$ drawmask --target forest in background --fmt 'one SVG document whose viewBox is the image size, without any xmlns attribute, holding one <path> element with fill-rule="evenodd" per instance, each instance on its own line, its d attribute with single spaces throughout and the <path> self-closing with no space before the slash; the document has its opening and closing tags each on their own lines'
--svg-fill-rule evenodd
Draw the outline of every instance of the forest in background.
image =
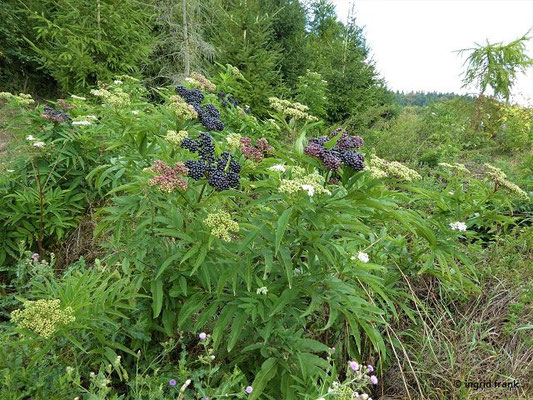
<svg viewBox="0 0 533 400">
<path fill-rule="evenodd" d="M 0 399 L 180 400 L 257 399 L 282 400 L 417 399 L 529 399 L 533 394 L 530 378 L 533 364 L 533 201 L 533 109 L 508 101 L 516 75 L 533 65 L 523 48 L 528 35 L 509 43 L 489 43 L 469 49 L 463 83 L 477 94 L 463 97 L 452 93 L 392 92 L 378 74 L 354 10 L 342 24 L 329 0 L 27 0 L 5 0 L 0 10 L 0 383 Z"/>
</svg>

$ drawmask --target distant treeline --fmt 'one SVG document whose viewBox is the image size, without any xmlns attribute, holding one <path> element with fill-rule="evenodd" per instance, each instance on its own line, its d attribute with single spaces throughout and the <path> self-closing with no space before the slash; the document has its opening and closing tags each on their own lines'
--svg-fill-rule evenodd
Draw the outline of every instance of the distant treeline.
<svg viewBox="0 0 533 400">
<path fill-rule="evenodd" d="M 472 99 L 472 96 L 466 95 L 461 95 L 454 93 L 428 92 L 419 91 L 415 92 L 411 92 L 403 93 L 405 92 L 395 91 L 394 96 L 396 103 L 402 106 L 421 106 L 419 107 L 427 106 L 433 102 L 438 101 L 443 101 L 450 100 L 456 98 L 461 98 Z"/>
</svg>

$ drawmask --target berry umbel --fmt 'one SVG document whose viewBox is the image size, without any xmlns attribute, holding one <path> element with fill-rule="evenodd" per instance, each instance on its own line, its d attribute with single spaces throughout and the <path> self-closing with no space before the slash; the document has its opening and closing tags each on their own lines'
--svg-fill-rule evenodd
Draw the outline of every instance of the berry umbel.
<svg viewBox="0 0 533 400">
<path fill-rule="evenodd" d="M 188 170 L 188 176 L 197 181 L 201 179 L 207 179 L 208 184 L 213 187 L 216 191 L 221 191 L 238 187 L 240 183 L 240 176 L 241 166 L 236 160 L 234 156 L 227 152 L 223 152 L 219 157 L 215 157 L 215 146 L 214 139 L 207 133 L 201 132 L 198 139 L 184 138 L 181 144 L 181 147 L 198 154 L 199 160 L 187 160 L 184 165 Z"/>
<path fill-rule="evenodd" d="M 326 137 L 321 137 L 310 139 L 308 144 L 303 151 L 310 156 L 321 160 L 324 166 L 329 170 L 338 171 L 343 164 L 351 168 L 356 171 L 360 171 L 364 169 L 364 156 L 360 153 L 353 150 L 358 149 L 363 145 L 363 139 L 358 136 L 351 136 L 343 128 L 338 128 Z M 333 147 L 327 145 L 330 141 L 334 140 L 338 139 Z"/>
</svg>

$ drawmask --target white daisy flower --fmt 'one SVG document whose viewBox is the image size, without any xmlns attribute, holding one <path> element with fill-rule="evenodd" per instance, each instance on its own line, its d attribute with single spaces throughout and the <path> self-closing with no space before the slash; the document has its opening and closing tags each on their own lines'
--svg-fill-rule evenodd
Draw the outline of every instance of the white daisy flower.
<svg viewBox="0 0 533 400">
<path fill-rule="evenodd" d="M 360 261 L 364 263 L 368 263 L 369 261 L 369 257 L 367 253 L 363 252 L 359 252 L 357 257 Z"/>
</svg>

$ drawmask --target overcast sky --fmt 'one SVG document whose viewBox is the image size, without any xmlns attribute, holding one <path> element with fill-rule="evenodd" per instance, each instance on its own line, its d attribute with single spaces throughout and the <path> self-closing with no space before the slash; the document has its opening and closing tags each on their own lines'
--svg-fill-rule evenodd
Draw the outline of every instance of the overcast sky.
<svg viewBox="0 0 533 400">
<path fill-rule="evenodd" d="M 485 43 L 486 39 L 492 42 L 506 42 L 516 39 L 533 27 L 533 0 L 355 0 L 356 23 L 364 28 L 365 36 L 378 70 L 385 79 L 392 90 L 409 91 L 414 90 L 464 93 L 474 91 L 461 89 L 461 76 L 464 59 L 457 55 L 454 50 L 473 47 L 475 43 Z M 520 78 L 513 92 L 515 99 L 521 103 L 533 104 L 533 70 L 527 75 Z M 339 18 L 345 21 L 353 0 L 332 0 L 336 6 Z M 533 58 L 533 40 L 529 40 L 528 49 L 529 56 Z"/>
</svg>

